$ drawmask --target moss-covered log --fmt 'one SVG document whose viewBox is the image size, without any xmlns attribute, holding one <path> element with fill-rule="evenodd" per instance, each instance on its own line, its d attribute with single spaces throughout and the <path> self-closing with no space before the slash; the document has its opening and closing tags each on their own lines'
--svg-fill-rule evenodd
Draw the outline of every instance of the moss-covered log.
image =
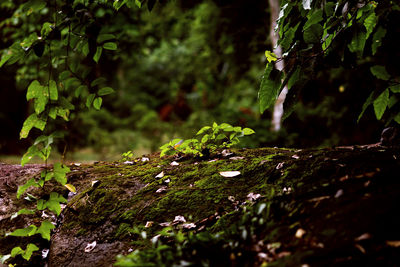
<svg viewBox="0 0 400 267">
<path fill-rule="evenodd" d="M 235 250 L 219 255 L 218 263 L 227 266 L 258 265 L 268 261 L 268 266 L 297 266 L 304 263 L 313 266 L 344 264 L 364 264 L 399 265 L 400 238 L 398 205 L 400 201 L 400 153 L 397 149 L 377 146 L 363 146 L 326 149 L 302 150 L 268 148 L 245 150 L 234 150 L 228 155 L 219 154 L 209 160 L 161 158 L 157 154 L 127 162 L 100 162 L 92 165 L 70 166 L 69 182 L 77 187 L 77 194 L 69 197 L 69 202 L 58 219 L 54 220 L 57 225 L 50 242 L 40 242 L 41 249 L 50 248 L 47 258 L 42 259 L 41 251 L 35 253 L 29 265 L 47 263 L 51 266 L 111 266 L 117 254 L 126 254 L 135 249 L 151 249 L 151 242 L 143 239 L 138 233 L 145 229 L 150 238 L 170 222 L 178 228 L 183 226 L 175 216 L 183 216 L 190 231 L 216 233 L 227 229 L 243 217 L 242 206 L 262 202 L 268 205 L 268 220 L 257 228 L 257 234 L 242 248 L 243 252 Z M 18 227 L 25 227 L 28 223 L 39 223 L 34 215 L 20 216 L 11 221 L 11 215 L 23 205 L 29 205 L 28 201 L 15 199 L 16 186 L 31 175 L 17 175 L 13 178 L 2 173 L 0 191 L 0 235 L 0 254 L 8 254 L 14 246 L 28 243 L 25 239 L 3 235 Z M 222 171 L 239 171 L 239 175 L 228 177 L 221 175 Z M 86 253 L 85 248 L 96 240 L 96 245 L 93 250 Z M 50 188 L 42 190 L 31 191 L 32 194 L 46 194 Z M 63 188 L 55 188 L 67 198 L 68 192 Z M 40 239 L 33 236 L 30 241 L 34 242 Z M 19 265 L 25 263 L 17 258 Z M 178 164 L 171 164 L 175 159 Z"/>
</svg>

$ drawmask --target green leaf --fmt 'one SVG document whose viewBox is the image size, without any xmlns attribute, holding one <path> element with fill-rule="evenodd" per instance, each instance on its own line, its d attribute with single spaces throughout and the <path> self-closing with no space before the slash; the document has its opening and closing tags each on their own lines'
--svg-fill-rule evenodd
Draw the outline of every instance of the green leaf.
<svg viewBox="0 0 400 267">
<path fill-rule="evenodd" d="M 68 110 L 74 110 L 75 108 L 75 107 L 68 99 L 64 97 L 60 97 L 59 103 L 62 108 L 64 108 Z"/>
<path fill-rule="evenodd" d="M 116 50 L 117 48 L 117 44 L 113 42 L 108 42 L 104 44 L 103 43 L 103 48 L 109 50 Z"/>
<path fill-rule="evenodd" d="M 96 97 L 93 102 L 93 107 L 98 110 L 100 110 L 102 103 L 102 98 L 100 97 Z"/>
<path fill-rule="evenodd" d="M 33 81 L 32 81 L 27 90 L 26 98 L 27 100 L 31 100 L 31 99 L 39 97 L 42 93 L 43 89 L 41 88 L 43 88 L 39 82 L 40 81 L 35 80 Z"/>
<path fill-rule="evenodd" d="M 295 36 L 295 34 L 300 24 L 300 22 L 294 27 L 289 27 L 289 29 L 288 30 L 284 32 L 283 39 L 282 37 L 279 41 L 280 46 L 281 45 L 283 51 L 287 51 L 292 45 L 293 40 Z"/>
<path fill-rule="evenodd" d="M 25 252 L 22 248 L 18 246 L 19 247 L 14 247 L 11 252 L 11 257 L 16 257 L 16 256 L 24 253 Z"/>
<path fill-rule="evenodd" d="M 20 133 L 20 139 L 25 138 L 29 135 L 30 130 L 34 127 L 39 129 L 42 131 L 43 131 L 46 124 L 46 121 L 43 119 L 38 117 L 36 113 L 33 113 L 24 121 L 23 126 Z"/>
<path fill-rule="evenodd" d="M 387 89 L 379 95 L 378 98 L 375 99 L 373 103 L 375 114 L 377 119 L 380 120 L 382 117 L 388 105 L 389 101 L 389 89 Z"/>
<path fill-rule="evenodd" d="M 46 207 L 46 201 L 43 199 L 39 199 L 37 202 L 37 206 L 36 208 L 40 211 L 45 209 Z"/>
<path fill-rule="evenodd" d="M 369 35 L 371 34 L 375 27 L 377 22 L 377 17 L 375 13 L 376 12 L 372 12 L 364 21 L 364 25 L 367 31 L 366 35 L 366 39 L 368 39 Z"/>
<path fill-rule="evenodd" d="M 20 210 L 12 215 L 10 218 L 12 220 L 19 216 L 20 215 L 30 215 L 35 214 L 35 211 L 30 209 L 29 209 L 24 208 Z"/>
<path fill-rule="evenodd" d="M 395 121 L 399 124 L 400 124 L 400 111 L 394 118 Z"/>
<path fill-rule="evenodd" d="M 80 95 L 81 95 L 83 91 L 87 91 L 88 89 L 86 85 L 81 85 L 75 90 L 74 94 L 77 99 Z"/>
<path fill-rule="evenodd" d="M 22 255 L 22 256 L 25 260 L 29 261 L 34 251 L 38 251 L 39 249 L 35 244 L 29 243 L 27 246 L 26 250 L 25 251 Z"/>
<path fill-rule="evenodd" d="M 353 35 L 353 37 L 351 43 L 349 44 L 348 45 L 349 50 L 354 53 L 357 53 L 358 56 L 361 57 L 363 53 L 365 45 L 366 39 L 366 33 L 363 31 L 356 31 Z"/>
<path fill-rule="evenodd" d="M 32 186 L 37 187 L 39 187 L 35 179 L 36 178 L 32 178 L 30 179 L 24 184 L 20 186 L 18 186 L 17 195 L 18 200 L 22 194 L 29 188 Z"/>
<path fill-rule="evenodd" d="M 7 53 L 1 57 L 0 65 L 0 69 L 13 55 L 11 53 Z"/>
<path fill-rule="evenodd" d="M 276 54 L 275 54 L 272 52 L 267 50 L 266 52 L 265 50 L 265 55 L 266 57 L 268 62 L 272 62 L 277 60 L 277 58 Z"/>
<path fill-rule="evenodd" d="M 396 84 L 398 85 L 394 85 L 389 87 L 392 92 L 395 93 L 400 93 L 400 84 Z"/>
<path fill-rule="evenodd" d="M 70 71 L 67 70 L 62 72 L 59 74 L 59 79 L 62 80 L 66 80 L 66 79 L 71 77 L 72 75 Z"/>
<path fill-rule="evenodd" d="M 27 15 L 30 15 L 31 13 L 40 11 L 44 8 L 46 7 L 46 2 L 42 0 L 30 0 L 22 6 L 22 11 L 27 13 Z"/>
<path fill-rule="evenodd" d="M 85 42 L 82 48 L 82 53 L 85 57 L 89 54 L 90 50 L 89 52 L 89 46 L 88 42 Z"/>
<path fill-rule="evenodd" d="M 50 241 L 50 236 L 51 230 L 55 228 L 55 226 L 50 222 L 46 220 L 44 221 L 43 221 L 38 229 L 37 228 L 36 234 L 41 234 L 42 238 L 47 240 Z"/>
<path fill-rule="evenodd" d="M 32 146 L 28 148 L 27 152 L 25 153 L 24 154 L 21 160 L 21 166 L 23 166 L 28 162 L 35 156 L 39 156 L 40 152 L 37 146 L 33 145 Z"/>
<path fill-rule="evenodd" d="M 13 236 L 26 237 L 34 235 L 36 232 L 37 227 L 35 225 L 31 225 L 26 228 L 21 229 L 17 229 L 14 231 L 10 233 L 7 233 L 6 236 Z"/>
<path fill-rule="evenodd" d="M 99 43 L 103 43 L 105 41 L 111 40 L 115 40 L 116 38 L 117 37 L 113 34 L 100 34 L 97 38 L 97 42 Z"/>
<path fill-rule="evenodd" d="M 374 91 L 369 95 L 369 96 L 364 103 L 362 107 L 362 110 L 358 117 L 357 122 L 358 123 L 361 118 L 365 112 L 365 111 L 369 105 L 371 105 L 373 101 Z"/>
<path fill-rule="evenodd" d="M 48 97 L 49 95 L 47 90 L 44 90 L 43 89 L 43 94 L 39 96 L 39 97 L 35 99 L 34 103 L 34 107 L 35 113 L 39 115 L 41 113 L 45 110 L 45 108 L 48 102 Z M 44 87 L 42 88 L 44 89 Z"/>
<path fill-rule="evenodd" d="M 371 67 L 370 66 L 370 70 L 373 75 L 379 79 L 384 80 L 388 80 L 390 79 L 390 75 L 387 72 L 384 66 L 376 65 Z"/>
<path fill-rule="evenodd" d="M 246 135 L 250 135 L 255 133 L 255 131 L 250 128 L 244 128 L 243 130 L 243 134 Z"/>
<path fill-rule="evenodd" d="M 383 27 L 378 27 L 378 28 L 374 35 L 373 36 L 372 44 L 371 46 L 372 50 L 372 54 L 375 55 L 377 51 L 377 50 L 382 44 L 382 39 L 386 34 L 386 29 L 382 28 Z"/>
<path fill-rule="evenodd" d="M 58 100 L 58 94 L 57 85 L 55 81 L 54 80 L 50 80 L 49 82 L 49 86 L 50 98 L 52 100 Z"/>
<path fill-rule="evenodd" d="M 89 95 L 86 100 L 86 107 L 89 108 L 90 108 L 96 95 L 94 94 L 89 94 Z"/>
<path fill-rule="evenodd" d="M 288 90 L 290 90 L 294 84 L 298 81 L 300 77 L 301 67 L 299 66 L 298 65 L 296 69 L 293 73 L 289 79 L 287 84 Z"/>
<path fill-rule="evenodd" d="M 47 22 L 45 22 L 42 26 L 41 30 L 41 34 L 42 38 L 46 38 L 53 29 L 52 30 L 53 25 L 51 23 Z"/>
<path fill-rule="evenodd" d="M 323 13 L 322 9 L 318 9 L 310 16 L 309 17 L 307 21 L 303 27 L 303 31 L 307 30 L 310 27 L 315 24 L 319 23 L 323 18 Z"/>
<path fill-rule="evenodd" d="M 135 3 L 140 9 L 142 5 L 143 4 L 139 1 L 141 0 L 135 0 Z"/>
<path fill-rule="evenodd" d="M 102 83 L 106 82 L 106 79 L 103 77 L 99 77 L 101 78 L 98 78 L 91 82 L 90 86 L 93 87 L 94 87 Z"/>
<path fill-rule="evenodd" d="M 303 36 L 305 42 L 309 44 L 313 44 L 320 43 L 323 32 L 323 28 L 322 25 L 318 24 L 315 24 L 311 25 L 304 31 Z"/>
<path fill-rule="evenodd" d="M 58 162 L 54 164 L 53 171 L 54 175 L 54 179 L 62 185 L 65 185 L 67 182 L 66 174 L 69 172 L 70 172 L 70 170 L 67 166 L 63 165 L 59 162 Z"/>
<path fill-rule="evenodd" d="M 114 89 L 113 89 L 110 87 L 104 87 L 100 89 L 99 88 L 98 95 L 101 96 L 107 95 L 113 93 L 114 93 Z"/>
<path fill-rule="evenodd" d="M 98 46 L 96 50 L 96 52 L 94 56 L 93 55 L 93 59 L 97 64 L 99 60 L 102 53 L 102 47 L 100 46 Z"/>
<path fill-rule="evenodd" d="M 197 135 L 203 134 L 205 132 L 210 129 L 211 129 L 211 126 L 205 126 L 201 128 L 196 134 Z"/>
<path fill-rule="evenodd" d="M 268 63 L 265 70 L 261 83 L 258 95 L 259 100 L 260 104 L 260 113 L 262 113 L 273 104 L 278 96 L 281 83 L 281 72 L 275 69 L 274 68 L 272 63 Z"/>
</svg>

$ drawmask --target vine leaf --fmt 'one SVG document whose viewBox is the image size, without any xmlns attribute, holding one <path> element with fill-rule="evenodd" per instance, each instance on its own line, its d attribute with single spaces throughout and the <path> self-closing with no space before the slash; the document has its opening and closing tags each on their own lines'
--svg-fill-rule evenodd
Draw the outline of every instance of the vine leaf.
<svg viewBox="0 0 400 267">
<path fill-rule="evenodd" d="M 98 110 L 100 110 L 102 103 L 102 98 L 100 97 L 96 97 L 94 101 L 93 102 L 93 107 Z"/>
<path fill-rule="evenodd" d="M 21 186 L 18 186 L 17 194 L 17 198 L 21 198 L 20 197 L 28 188 L 32 186 L 36 187 L 40 187 L 39 186 L 36 181 L 35 178 L 31 178 L 31 179 L 26 182 L 26 183 Z"/>
<path fill-rule="evenodd" d="M 55 228 L 55 227 L 52 223 L 47 220 L 43 221 L 38 229 L 37 228 L 36 234 L 40 234 L 42 237 L 42 238 L 47 240 L 50 241 L 50 234 L 51 230 Z"/>
<path fill-rule="evenodd" d="M 378 98 L 375 99 L 373 103 L 375 114 L 377 119 L 380 120 L 382 117 L 384 113 L 389 102 L 389 89 L 387 89 L 379 95 Z"/>
<path fill-rule="evenodd" d="M 373 36 L 373 41 L 371 46 L 372 50 L 372 54 L 375 55 L 377 51 L 377 50 L 382 44 L 382 39 L 386 34 L 386 29 L 382 28 L 383 27 L 378 27 L 378 28 L 374 35 Z"/>
<path fill-rule="evenodd" d="M 54 175 L 54 179 L 62 185 L 64 185 L 67 183 L 66 172 L 67 174 L 70 170 L 67 166 L 63 165 L 59 162 L 58 162 L 54 164 L 54 171 L 53 169 Z"/>
<path fill-rule="evenodd" d="M 54 80 L 50 80 L 49 83 L 49 87 L 50 99 L 52 100 L 56 100 L 54 101 L 58 100 L 58 94 L 57 85 L 55 81 Z"/>
<path fill-rule="evenodd" d="M 14 231 L 10 233 L 6 233 L 6 236 L 12 236 L 25 237 L 34 235 L 36 233 L 37 227 L 35 225 L 31 225 L 27 227 L 22 229 L 17 229 Z"/>
</svg>

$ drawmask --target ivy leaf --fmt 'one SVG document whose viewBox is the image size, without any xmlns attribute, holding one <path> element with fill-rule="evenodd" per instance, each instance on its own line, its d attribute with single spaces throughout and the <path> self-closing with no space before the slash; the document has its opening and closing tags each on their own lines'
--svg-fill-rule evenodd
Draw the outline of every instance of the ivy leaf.
<svg viewBox="0 0 400 267">
<path fill-rule="evenodd" d="M 17 194 L 17 198 L 21 198 L 20 197 L 28 188 L 32 186 L 37 187 L 39 187 L 35 179 L 36 178 L 32 178 L 30 179 L 24 184 L 20 186 L 18 186 Z"/>
<path fill-rule="evenodd" d="M 93 102 L 93 107 L 98 110 L 100 110 L 102 103 L 102 98 L 100 97 L 96 97 L 94 101 Z"/>
<path fill-rule="evenodd" d="M 25 260 L 29 261 L 34 251 L 38 251 L 39 249 L 35 244 L 29 243 L 27 246 L 26 250 L 25 251 L 22 255 L 22 256 Z"/>
<path fill-rule="evenodd" d="M 67 182 L 66 173 L 70 172 L 70 170 L 67 166 L 63 165 L 59 162 L 58 162 L 54 164 L 53 171 L 54 175 L 54 179 L 62 185 L 65 185 Z"/>
<path fill-rule="evenodd" d="M 31 225 L 26 228 L 21 229 L 17 229 L 14 231 L 10 233 L 6 233 L 6 236 L 11 236 L 26 237 L 34 235 L 36 232 L 37 227 L 35 225 Z"/>
<path fill-rule="evenodd" d="M 277 56 L 276 54 L 272 52 L 267 50 L 266 52 L 265 50 L 265 55 L 267 59 L 267 60 L 269 63 L 277 60 Z"/>
<path fill-rule="evenodd" d="M 49 86 L 50 98 L 52 100 L 56 100 L 54 101 L 58 100 L 58 94 L 57 85 L 55 81 L 54 80 L 50 80 L 49 82 Z"/>
<path fill-rule="evenodd" d="M 373 75 L 379 79 L 384 80 L 388 80 L 390 79 L 390 75 L 387 72 L 384 66 L 376 65 L 371 67 L 370 66 L 370 70 Z"/>
<path fill-rule="evenodd" d="M 34 127 L 39 129 L 42 131 L 43 131 L 46 124 L 46 122 L 44 119 L 37 117 L 39 116 L 35 113 L 33 113 L 24 121 L 23 126 L 20 132 L 20 139 L 26 138 L 29 134 L 30 130 Z"/>
<path fill-rule="evenodd" d="M 97 64 L 99 60 L 102 53 L 102 47 L 100 46 L 98 46 L 96 50 L 96 52 L 94 56 L 93 55 L 93 59 Z"/>
<path fill-rule="evenodd" d="M 29 209 L 24 208 L 20 210 L 12 215 L 10 218 L 12 220 L 19 216 L 20 215 L 30 215 L 35 214 L 35 211 L 30 209 Z"/>
<path fill-rule="evenodd" d="M 117 48 L 117 44 L 113 42 L 108 42 L 104 44 L 103 43 L 103 48 L 109 50 L 116 50 Z"/>
<path fill-rule="evenodd" d="M 281 85 L 281 72 L 275 69 L 274 68 L 272 63 L 268 63 L 265 70 L 261 83 L 258 95 L 259 100 L 260 104 L 260 113 L 262 113 L 273 104 L 277 97 L 278 97 L 280 85 Z"/>
<path fill-rule="evenodd" d="M 115 92 L 113 88 L 109 87 L 105 87 L 101 88 L 98 92 L 98 95 L 101 96 L 107 95 Z"/>
<path fill-rule="evenodd" d="M 318 24 L 313 24 L 306 29 L 303 34 L 304 41 L 309 44 L 315 44 L 320 42 L 323 33 L 323 29 L 322 25 Z"/>
<path fill-rule="evenodd" d="M 380 120 L 382 117 L 384 113 L 389 102 L 389 89 L 387 89 L 379 95 L 378 98 L 375 99 L 373 103 L 375 114 L 377 119 Z"/>
<path fill-rule="evenodd" d="M 55 227 L 52 223 L 47 220 L 46 220 L 44 221 L 43 221 L 38 229 L 37 228 L 36 234 L 41 234 L 42 238 L 47 240 L 50 241 L 50 236 L 51 230 L 55 228 Z"/>
</svg>

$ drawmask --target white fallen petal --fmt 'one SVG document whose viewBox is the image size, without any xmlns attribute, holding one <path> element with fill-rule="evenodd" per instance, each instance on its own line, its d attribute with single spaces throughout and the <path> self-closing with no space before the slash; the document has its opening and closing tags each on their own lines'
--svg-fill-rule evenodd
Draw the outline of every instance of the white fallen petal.
<svg viewBox="0 0 400 267">
<path fill-rule="evenodd" d="M 163 186 L 161 187 L 155 191 L 157 192 L 155 193 L 161 193 L 167 191 L 167 186 Z"/>
<path fill-rule="evenodd" d="M 164 177 L 164 171 L 163 171 L 156 176 L 154 177 L 158 179 Z"/>
<path fill-rule="evenodd" d="M 92 187 L 96 185 L 99 181 L 97 180 L 95 180 L 91 182 Z"/>
<path fill-rule="evenodd" d="M 166 222 L 158 224 L 163 227 L 167 227 L 171 225 L 171 222 Z"/>
<path fill-rule="evenodd" d="M 302 238 L 306 233 L 306 231 L 304 229 L 300 228 L 296 231 L 295 236 L 297 238 Z"/>
<path fill-rule="evenodd" d="M 211 160 L 207 161 L 209 162 L 214 162 L 219 160 L 217 159 L 213 159 Z"/>
<path fill-rule="evenodd" d="M 165 181 L 163 182 L 167 184 L 171 182 L 172 181 L 168 178 L 169 179 L 163 180 Z"/>
<path fill-rule="evenodd" d="M 247 199 L 251 201 L 254 201 L 261 197 L 261 195 L 259 194 L 255 194 L 251 192 L 251 194 L 250 192 L 247 196 Z"/>
<path fill-rule="evenodd" d="M 284 163 L 285 162 L 280 162 L 282 163 L 279 163 L 276 167 L 277 170 L 281 169 L 283 167 Z"/>
<path fill-rule="evenodd" d="M 186 221 L 186 220 L 183 216 L 179 215 L 177 216 L 175 216 L 175 218 L 173 222 L 176 223 L 185 223 Z"/>
<path fill-rule="evenodd" d="M 42 252 L 42 257 L 43 259 L 47 258 L 49 251 L 49 249 L 43 249 Z"/>
<path fill-rule="evenodd" d="M 179 163 L 175 161 L 174 161 L 169 164 L 172 166 L 179 166 Z"/>
<path fill-rule="evenodd" d="M 133 165 L 135 163 L 132 161 L 126 161 L 122 163 L 129 165 Z"/>
<path fill-rule="evenodd" d="M 238 156 L 229 158 L 231 160 L 240 160 L 245 158 L 241 156 Z"/>
<path fill-rule="evenodd" d="M 235 202 L 235 197 L 233 196 L 228 196 L 228 200 L 232 202 Z"/>
<path fill-rule="evenodd" d="M 149 161 L 149 158 L 145 157 L 142 157 L 141 160 L 142 162 L 146 162 Z"/>
<path fill-rule="evenodd" d="M 226 149 L 224 149 L 221 153 L 222 156 L 225 157 L 229 156 L 233 154 L 232 152 Z"/>
<path fill-rule="evenodd" d="M 78 167 L 81 166 L 81 163 L 74 163 L 73 165 Z"/>
<path fill-rule="evenodd" d="M 292 158 L 297 159 L 301 158 L 299 156 L 295 154 L 295 155 L 292 156 Z"/>
<path fill-rule="evenodd" d="M 220 175 L 224 177 L 233 177 L 237 176 L 241 174 L 240 171 L 226 171 L 222 172 L 219 172 Z"/>
<path fill-rule="evenodd" d="M 84 251 L 88 253 L 89 252 L 91 251 L 96 247 L 97 243 L 96 241 L 93 242 L 88 244 L 84 250 Z"/>
<path fill-rule="evenodd" d="M 182 227 L 184 229 L 191 229 L 196 228 L 196 225 L 193 223 L 185 223 L 187 224 L 182 224 L 181 228 Z"/>
</svg>

